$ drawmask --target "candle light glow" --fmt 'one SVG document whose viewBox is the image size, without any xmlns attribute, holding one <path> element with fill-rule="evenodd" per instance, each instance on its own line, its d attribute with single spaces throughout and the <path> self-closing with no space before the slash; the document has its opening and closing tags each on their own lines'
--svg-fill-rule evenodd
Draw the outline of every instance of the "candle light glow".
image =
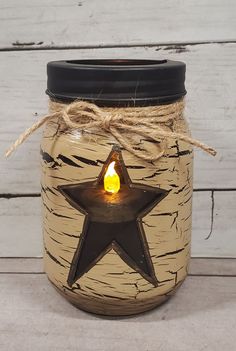
<svg viewBox="0 0 236 351">
<path fill-rule="evenodd" d="M 120 188 L 120 180 L 119 176 L 116 171 L 114 167 L 115 167 L 115 161 L 114 161 L 110 163 L 104 177 L 104 189 L 109 193 L 113 194 L 118 192 Z"/>
</svg>

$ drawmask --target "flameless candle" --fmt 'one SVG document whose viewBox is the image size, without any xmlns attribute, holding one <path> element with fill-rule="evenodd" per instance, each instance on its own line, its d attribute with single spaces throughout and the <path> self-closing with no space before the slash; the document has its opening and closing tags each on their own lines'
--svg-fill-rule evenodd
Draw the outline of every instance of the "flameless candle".
<svg viewBox="0 0 236 351">
<path fill-rule="evenodd" d="M 116 193 L 119 191 L 120 187 L 120 179 L 118 174 L 116 173 L 115 168 L 115 161 L 112 161 L 109 165 L 106 172 L 104 176 L 104 189 L 109 193 Z"/>
</svg>

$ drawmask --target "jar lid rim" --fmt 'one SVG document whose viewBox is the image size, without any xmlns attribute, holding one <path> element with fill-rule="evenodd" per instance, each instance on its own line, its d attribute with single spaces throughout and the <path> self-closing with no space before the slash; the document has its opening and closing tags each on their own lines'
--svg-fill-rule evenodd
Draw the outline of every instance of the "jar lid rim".
<svg viewBox="0 0 236 351">
<path fill-rule="evenodd" d="M 78 99 L 93 101 L 99 104 L 121 106 L 126 105 L 141 106 L 147 103 L 159 103 L 176 100 L 186 94 L 185 85 L 185 76 L 186 66 L 184 62 L 162 59 L 164 60 L 140 59 L 83 59 L 81 60 L 70 60 L 52 61 L 47 64 L 47 75 L 48 77 L 46 93 L 52 98 L 60 100 L 72 101 Z"/>
</svg>

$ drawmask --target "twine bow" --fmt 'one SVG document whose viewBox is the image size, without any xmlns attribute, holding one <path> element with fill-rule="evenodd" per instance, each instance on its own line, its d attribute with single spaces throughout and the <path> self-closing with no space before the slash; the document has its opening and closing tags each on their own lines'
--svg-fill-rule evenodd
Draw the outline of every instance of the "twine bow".
<svg viewBox="0 0 236 351">
<path fill-rule="evenodd" d="M 216 151 L 208 145 L 204 144 L 198 140 L 192 138 L 185 134 L 173 131 L 166 130 L 167 124 L 181 116 L 184 108 L 184 102 L 181 100 L 171 104 L 157 106 L 117 108 L 101 108 L 94 104 L 84 101 L 79 100 L 66 105 L 61 103 L 51 102 L 51 107 L 52 113 L 45 116 L 25 131 L 6 152 L 6 158 L 35 131 L 47 122 L 54 119 L 58 118 L 58 123 L 63 122 L 69 129 L 85 130 L 98 129 L 98 128 L 110 133 L 119 143 L 122 146 L 131 153 L 140 158 L 147 161 L 155 161 L 161 157 L 165 152 L 167 139 L 177 139 L 200 148 L 206 152 L 214 156 L 216 155 Z M 135 146 L 135 141 L 130 138 L 134 135 L 138 135 L 150 141 L 157 142 L 158 152 L 154 154 L 137 150 Z"/>
</svg>

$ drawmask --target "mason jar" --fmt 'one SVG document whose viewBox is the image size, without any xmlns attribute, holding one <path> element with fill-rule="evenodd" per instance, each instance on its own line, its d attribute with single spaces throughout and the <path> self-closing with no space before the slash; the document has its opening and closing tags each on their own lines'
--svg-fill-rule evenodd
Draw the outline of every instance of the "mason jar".
<svg viewBox="0 0 236 351">
<path fill-rule="evenodd" d="M 185 63 L 176 61 L 164 60 L 119 60 L 87 60 L 55 61 L 48 63 L 47 70 L 48 79 L 47 90 L 50 113 L 67 109 L 68 114 L 72 103 L 89 104 L 86 112 L 94 112 L 89 106 L 96 106 L 101 116 L 105 118 L 121 116 L 120 120 L 129 118 L 129 123 L 135 131 L 121 126 L 121 138 L 117 138 L 108 128 L 88 125 L 81 128 L 73 128 L 60 118 L 52 119 L 46 124 L 41 145 L 42 167 L 42 191 L 44 247 L 44 263 L 45 271 L 51 283 L 66 299 L 79 308 L 96 314 L 121 316 L 139 313 L 151 309 L 167 300 L 183 282 L 187 275 L 190 256 L 191 236 L 192 170 L 193 153 L 191 145 L 181 139 L 170 137 L 151 138 L 142 135 L 143 121 L 151 109 L 156 128 L 168 133 L 189 135 L 189 129 L 183 113 L 185 89 Z M 150 128 L 150 133 L 155 135 L 155 128 Z M 132 113 L 136 122 L 132 125 Z M 160 151 L 162 156 L 154 158 Z"/>
</svg>

